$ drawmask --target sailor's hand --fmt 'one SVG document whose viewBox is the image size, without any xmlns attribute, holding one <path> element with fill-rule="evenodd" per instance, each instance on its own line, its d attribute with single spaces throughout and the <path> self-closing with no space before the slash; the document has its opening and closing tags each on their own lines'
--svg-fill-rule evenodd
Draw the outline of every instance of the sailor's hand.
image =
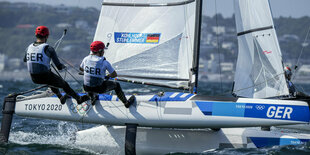
<svg viewBox="0 0 310 155">
<path fill-rule="evenodd" d="M 84 75 L 84 72 L 81 71 L 77 74 L 81 75 Z"/>
</svg>

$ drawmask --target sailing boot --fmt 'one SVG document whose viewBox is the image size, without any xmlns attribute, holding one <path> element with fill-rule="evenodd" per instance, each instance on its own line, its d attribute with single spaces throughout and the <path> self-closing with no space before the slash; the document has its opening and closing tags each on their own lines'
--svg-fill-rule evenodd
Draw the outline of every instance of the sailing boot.
<svg viewBox="0 0 310 155">
<path fill-rule="evenodd" d="M 97 93 L 89 92 L 88 95 L 89 96 L 91 100 L 91 104 L 94 105 L 95 105 L 96 101 L 99 100 L 99 95 Z"/>
<path fill-rule="evenodd" d="M 67 99 L 66 93 L 64 96 L 60 93 L 59 89 L 52 87 L 50 87 L 51 91 L 58 97 L 61 103 L 61 104 L 65 104 L 65 103 Z"/>
<path fill-rule="evenodd" d="M 70 96 L 66 94 L 64 95 L 59 98 L 61 103 L 61 104 L 65 104 L 67 99 L 71 97 Z"/>
<path fill-rule="evenodd" d="M 64 95 L 62 95 L 59 91 L 55 93 L 56 95 L 59 99 L 61 103 L 61 104 L 65 104 L 66 101 L 69 97 L 70 99 L 70 96 L 66 94 Z"/>
<path fill-rule="evenodd" d="M 99 95 L 97 94 L 92 97 L 94 98 L 91 98 L 91 104 L 94 105 L 95 105 L 96 101 L 100 100 L 99 99 Z"/>
<path fill-rule="evenodd" d="M 78 96 L 74 97 L 76 100 L 78 102 L 76 103 L 80 105 L 81 104 L 86 101 L 90 99 L 88 95 L 79 96 L 77 95 Z"/>
<path fill-rule="evenodd" d="M 124 103 L 125 107 L 127 108 L 131 107 L 129 106 L 132 105 L 135 101 L 135 96 L 133 95 L 126 101 L 128 102 Z"/>
</svg>

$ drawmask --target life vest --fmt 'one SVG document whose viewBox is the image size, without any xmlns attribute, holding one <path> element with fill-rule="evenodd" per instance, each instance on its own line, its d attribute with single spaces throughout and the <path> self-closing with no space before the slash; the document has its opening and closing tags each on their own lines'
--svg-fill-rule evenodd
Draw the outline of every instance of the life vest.
<svg viewBox="0 0 310 155">
<path fill-rule="evenodd" d="M 32 44 L 28 46 L 28 49 L 26 55 L 27 65 L 28 71 L 32 74 L 37 74 L 47 72 L 50 70 L 50 64 L 51 58 L 46 55 L 44 51 L 45 47 L 49 45 L 45 43 L 44 43 L 36 46 L 35 46 Z"/>
<path fill-rule="evenodd" d="M 90 56 L 85 57 L 83 61 L 84 77 L 84 85 L 90 86 L 92 87 L 101 85 L 105 78 L 106 74 L 107 67 L 105 59 L 105 57 L 101 57 L 93 55 L 88 55 Z"/>
</svg>

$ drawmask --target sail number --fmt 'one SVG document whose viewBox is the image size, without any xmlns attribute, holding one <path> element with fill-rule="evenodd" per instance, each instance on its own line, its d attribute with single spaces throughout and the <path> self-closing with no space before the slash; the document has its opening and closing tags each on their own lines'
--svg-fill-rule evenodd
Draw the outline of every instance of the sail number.
<svg viewBox="0 0 310 155">
<path fill-rule="evenodd" d="M 284 118 L 291 119 L 291 116 L 290 116 L 293 111 L 293 108 L 291 107 L 286 107 L 280 106 L 276 107 L 274 106 L 270 106 L 267 111 L 267 117 L 270 118 Z"/>
<path fill-rule="evenodd" d="M 25 104 L 25 110 L 32 111 L 61 111 L 62 109 L 62 105 L 60 104 Z"/>
</svg>

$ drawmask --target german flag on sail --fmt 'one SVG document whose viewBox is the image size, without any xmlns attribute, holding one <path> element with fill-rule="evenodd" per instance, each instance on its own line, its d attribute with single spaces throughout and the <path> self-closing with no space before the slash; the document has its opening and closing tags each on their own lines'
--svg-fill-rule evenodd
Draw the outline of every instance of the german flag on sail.
<svg viewBox="0 0 310 155">
<path fill-rule="evenodd" d="M 146 42 L 149 43 L 158 43 L 159 42 L 160 34 L 158 33 L 154 34 L 147 34 L 147 37 Z"/>
</svg>

